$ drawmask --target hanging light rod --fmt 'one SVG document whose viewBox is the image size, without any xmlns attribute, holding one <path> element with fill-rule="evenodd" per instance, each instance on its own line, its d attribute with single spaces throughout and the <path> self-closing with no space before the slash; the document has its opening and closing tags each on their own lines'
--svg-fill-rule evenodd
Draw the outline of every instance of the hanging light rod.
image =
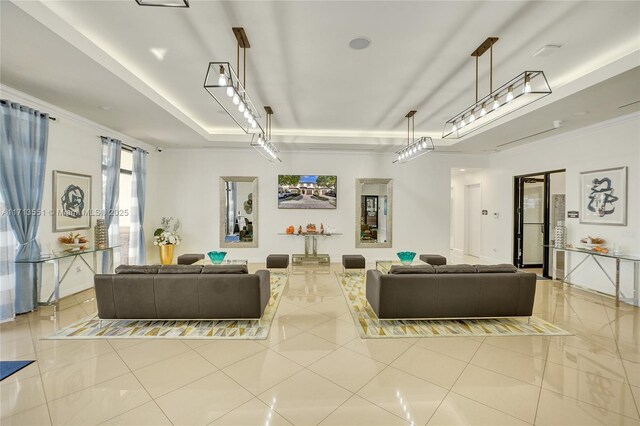
<svg viewBox="0 0 640 426">
<path fill-rule="evenodd" d="M 278 156 L 278 149 L 270 142 L 271 136 L 272 120 L 273 110 L 269 105 L 264 107 L 267 115 L 266 120 L 266 131 L 258 135 L 253 135 L 252 138 L 251 146 L 263 155 L 268 160 L 272 162 L 281 162 L 281 160 Z"/>
<path fill-rule="evenodd" d="M 210 62 L 208 66 L 204 84 L 205 89 L 246 134 L 260 134 L 264 132 L 259 122 L 260 116 L 257 109 L 246 90 L 246 49 L 250 48 L 250 44 L 244 28 L 240 27 L 231 28 L 237 40 L 237 51 L 236 72 L 229 62 Z M 240 69 L 240 52 L 242 48 L 242 82 L 239 77 Z"/>
<path fill-rule="evenodd" d="M 393 163 L 404 163 L 414 159 L 426 153 L 434 151 L 434 145 L 432 139 L 429 137 L 422 137 L 415 139 L 414 117 L 417 111 L 415 110 L 410 110 L 405 116 L 407 119 L 407 146 L 400 149 L 395 152 L 395 158 Z"/>
<path fill-rule="evenodd" d="M 498 41 L 498 37 L 489 37 L 470 54 L 475 58 L 476 79 L 475 92 L 475 103 L 446 122 L 443 131 L 443 138 L 460 138 L 500 118 L 552 93 L 543 71 L 525 71 L 495 90 L 493 88 L 493 45 Z M 479 100 L 478 93 L 478 67 L 479 57 L 488 51 L 490 51 L 489 94 Z"/>
</svg>

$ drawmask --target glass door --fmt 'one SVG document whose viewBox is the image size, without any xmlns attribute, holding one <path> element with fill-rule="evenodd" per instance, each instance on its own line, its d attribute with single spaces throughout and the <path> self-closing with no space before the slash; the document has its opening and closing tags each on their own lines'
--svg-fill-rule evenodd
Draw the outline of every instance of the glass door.
<svg viewBox="0 0 640 426">
<path fill-rule="evenodd" d="M 517 224 L 517 266 L 520 268 L 528 268 L 542 267 L 544 262 L 544 245 L 546 240 L 545 233 L 547 228 L 545 225 L 545 187 L 545 175 L 530 177 L 521 177 L 517 178 L 519 190 L 518 189 Z"/>
</svg>

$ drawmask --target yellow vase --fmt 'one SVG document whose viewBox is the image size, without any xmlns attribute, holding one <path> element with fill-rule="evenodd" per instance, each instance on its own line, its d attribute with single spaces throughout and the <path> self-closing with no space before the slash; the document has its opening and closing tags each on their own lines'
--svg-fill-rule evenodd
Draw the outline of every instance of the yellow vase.
<svg viewBox="0 0 640 426">
<path fill-rule="evenodd" d="M 172 244 L 169 244 L 165 245 L 160 245 L 159 248 L 160 257 L 160 261 L 162 265 L 169 265 L 171 264 L 173 260 L 174 250 L 174 245 Z"/>
</svg>

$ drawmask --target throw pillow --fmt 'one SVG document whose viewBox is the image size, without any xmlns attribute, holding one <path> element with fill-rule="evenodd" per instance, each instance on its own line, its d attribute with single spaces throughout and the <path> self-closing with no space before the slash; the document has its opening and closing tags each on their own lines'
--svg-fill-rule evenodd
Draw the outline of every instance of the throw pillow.
<svg viewBox="0 0 640 426">
<path fill-rule="evenodd" d="M 436 274 L 450 274 L 471 273 L 476 273 L 476 269 L 474 266 L 466 264 L 461 264 L 457 265 L 445 265 L 435 266 Z"/>
<path fill-rule="evenodd" d="M 162 274 L 200 274 L 202 270 L 202 265 L 162 265 L 157 273 Z"/>
<path fill-rule="evenodd" d="M 420 265 L 416 266 L 404 265 L 392 265 L 389 274 L 435 274 L 435 268 L 430 265 Z"/>
<path fill-rule="evenodd" d="M 513 265 L 509 264 L 499 264 L 495 265 L 474 265 L 478 273 L 513 273 L 517 272 L 517 268 Z"/>
<path fill-rule="evenodd" d="M 202 268 L 202 274 L 248 274 L 248 269 L 246 265 L 207 265 Z"/>
<path fill-rule="evenodd" d="M 119 265 L 115 270 L 115 274 L 155 274 L 159 272 L 160 265 Z"/>
</svg>

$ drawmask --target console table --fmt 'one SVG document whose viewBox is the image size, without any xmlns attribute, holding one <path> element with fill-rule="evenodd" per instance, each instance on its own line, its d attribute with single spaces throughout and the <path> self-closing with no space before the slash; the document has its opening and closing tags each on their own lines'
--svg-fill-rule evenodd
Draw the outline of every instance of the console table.
<svg viewBox="0 0 640 426">
<path fill-rule="evenodd" d="M 224 259 L 221 263 L 217 264 L 214 264 L 209 258 L 205 258 L 200 260 L 193 263 L 193 265 L 201 265 L 205 266 L 210 265 L 241 265 L 248 266 L 248 260 L 246 259 Z"/>
<path fill-rule="evenodd" d="M 556 281 L 557 257 L 557 253 L 562 252 L 581 253 L 586 255 L 580 262 L 561 278 L 562 283 L 566 282 L 567 278 L 589 259 L 593 259 L 615 289 L 615 305 L 619 307 L 620 299 L 620 265 L 622 261 L 626 261 L 634 263 L 634 281 L 637 274 L 636 270 L 640 261 L 639 257 L 624 255 L 617 255 L 610 253 L 601 253 L 586 249 L 570 247 L 559 248 L 551 245 L 547 245 L 552 251 L 553 269 L 552 278 Z M 615 278 L 612 278 L 597 258 L 608 258 L 615 259 Z"/>
<path fill-rule="evenodd" d="M 292 265 L 301 265 L 304 263 L 313 263 L 325 265 L 330 265 L 330 258 L 329 254 L 319 254 L 317 251 L 317 241 L 318 237 L 326 237 L 341 236 L 341 233 L 333 233 L 329 234 L 321 233 L 306 233 L 298 234 L 296 233 L 292 234 L 280 233 L 277 235 L 281 235 L 295 237 L 304 237 L 305 243 L 305 254 L 292 254 Z"/>
<path fill-rule="evenodd" d="M 96 274 L 97 264 L 97 256 L 98 252 L 109 251 L 110 265 L 109 271 L 113 271 L 113 249 L 120 246 L 114 246 L 103 248 L 93 248 L 84 250 L 68 251 L 44 257 L 40 257 L 20 260 L 15 260 L 15 263 L 22 264 L 38 264 L 51 263 L 53 266 L 53 273 L 54 289 L 46 302 L 40 303 L 40 289 L 38 285 L 39 277 L 34 280 L 34 306 L 43 305 L 57 304 L 59 300 L 59 294 L 60 286 L 68 274 L 75 262 L 79 259 L 85 264 L 94 275 Z M 60 260 L 70 258 L 71 261 L 64 271 L 60 278 L 60 273 L 59 264 Z M 87 262 L 83 256 L 85 254 L 92 254 L 92 266 Z"/>
</svg>

